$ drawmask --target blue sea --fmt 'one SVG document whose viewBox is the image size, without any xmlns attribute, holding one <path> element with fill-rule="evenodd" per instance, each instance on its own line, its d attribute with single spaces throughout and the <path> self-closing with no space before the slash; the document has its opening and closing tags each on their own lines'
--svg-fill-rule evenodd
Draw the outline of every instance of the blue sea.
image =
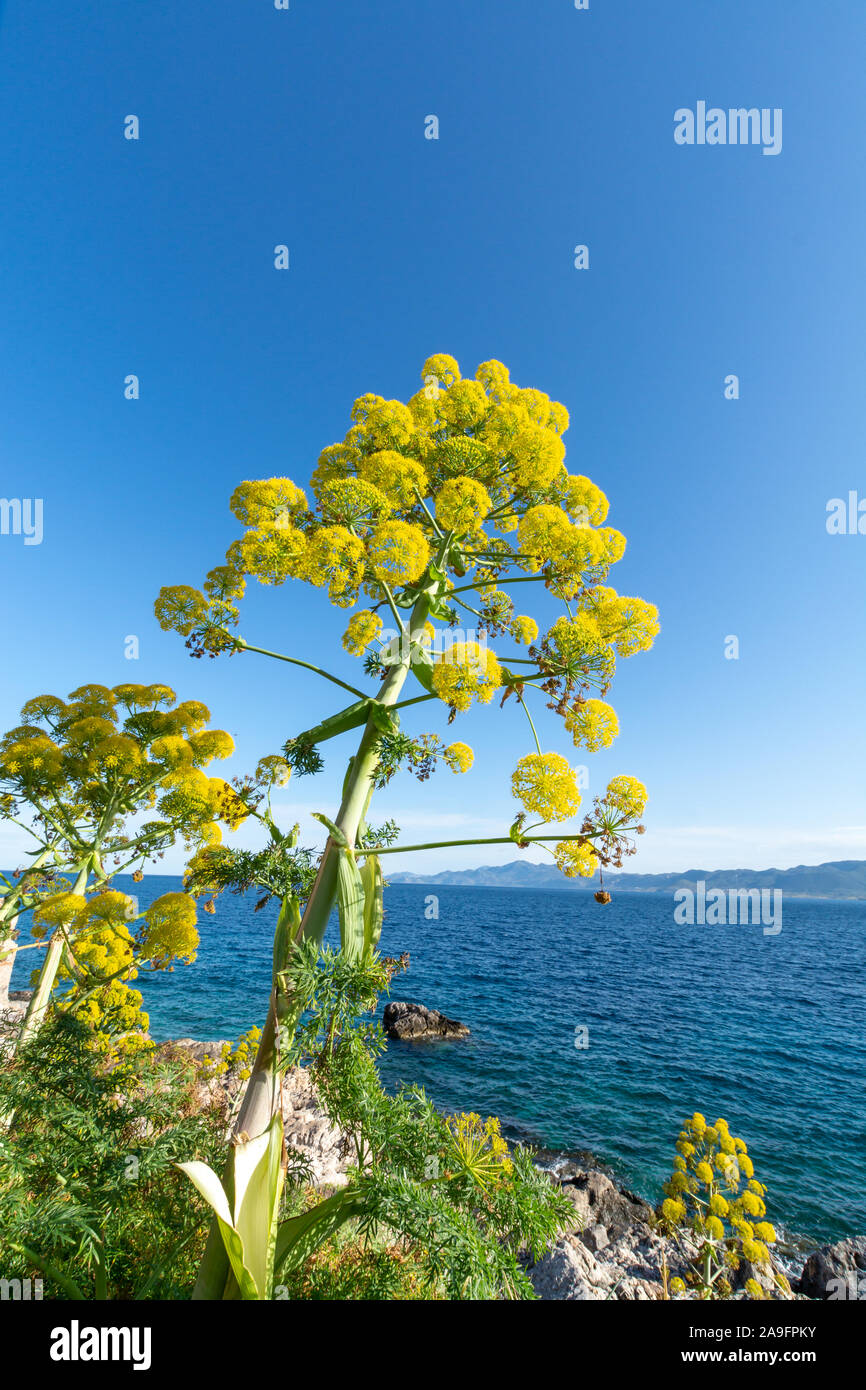
<svg viewBox="0 0 866 1390">
<path fill-rule="evenodd" d="M 392 996 L 423 1003 L 469 1025 L 470 1039 L 389 1044 L 382 1066 L 385 1083 L 418 1082 L 441 1108 L 500 1115 L 506 1133 L 544 1148 L 572 1153 L 589 1150 L 650 1201 L 658 1201 L 681 1122 L 697 1108 L 711 1121 L 721 1114 L 745 1140 L 768 1194 L 769 1216 L 792 1237 L 814 1244 L 866 1231 L 866 903 L 784 898 L 781 933 L 766 936 L 760 926 L 676 926 L 671 896 L 620 892 L 604 907 L 586 892 L 407 885 L 387 887 L 383 952 L 411 954 L 411 969 L 393 980 Z M 196 964 L 141 981 L 154 1037 L 232 1038 L 263 1020 L 268 994 L 274 906 L 255 914 L 254 900 L 222 895 L 215 916 L 200 914 L 201 945 Z M 145 904 L 162 892 L 178 889 L 178 880 L 153 876 L 127 888 Z M 29 953 L 17 963 L 12 988 L 25 988 Z"/>
</svg>

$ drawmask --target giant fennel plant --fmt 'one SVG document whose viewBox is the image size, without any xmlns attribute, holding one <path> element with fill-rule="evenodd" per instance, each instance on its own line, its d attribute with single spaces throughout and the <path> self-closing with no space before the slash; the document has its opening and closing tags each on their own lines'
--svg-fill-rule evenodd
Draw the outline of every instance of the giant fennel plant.
<svg viewBox="0 0 866 1390">
<path fill-rule="evenodd" d="M 256 1059 L 246 1087 L 223 1180 L 192 1172 L 218 1215 L 197 1285 L 197 1296 L 265 1296 L 273 1281 L 279 1199 L 279 1075 L 305 1005 L 296 972 L 298 953 L 320 948 L 332 908 L 340 908 L 341 948 L 360 968 L 374 960 L 381 925 L 381 854 L 452 844 L 510 843 L 548 847 L 565 875 L 589 877 L 633 851 L 631 832 L 641 833 L 647 790 L 634 776 L 615 776 L 572 834 L 545 829 L 575 818 L 582 801 L 576 773 L 564 755 L 543 749 L 530 699 L 559 714 L 576 747 L 592 752 L 610 745 L 618 731 L 617 715 L 606 699 L 617 660 L 650 647 L 658 630 L 657 608 L 640 598 L 622 596 L 606 581 L 625 550 L 625 536 L 607 524 L 608 500 L 588 477 L 569 473 L 564 460 L 568 411 L 541 391 L 517 387 L 501 362 L 485 362 L 466 380 L 452 357 L 440 353 L 423 364 L 421 389 L 406 403 L 369 394 L 355 401 L 345 438 L 323 450 L 306 491 L 288 477 L 241 482 L 231 498 L 231 510 L 244 529 L 199 589 L 185 584 L 162 588 L 154 608 L 162 628 L 182 634 L 192 655 L 257 654 L 312 671 L 352 698 L 314 728 L 289 731 L 281 761 L 271 758 L 273 779 L 320 770 L 323 744 L 354 730 L 359 732 L 334 820 L 321 816 L 329 834 L 316 871 L 297 883 L 297 831 L 286 837 L 267 816 L 268 846 L 259 865 L 246 865 L 247 878 L 280 896 L 271 996 Z M 439 760 L 458 774 L 472 767 L 472 749 L 435 731 L 407 732 L 403 711 L 443 713 L 448 725 L 473 705 L 515 700 L 526 714 L 532 747 L 515 766 L 510 785 L 521 808 L 501 837 L 407 846 L 393 843 L 392 828 L 371 834 L 366 822 L 371 796 L 403 765 L 424 779 Z M 325 590 L 334 607 L 350 610 L 342 646 L 362 662 L 365 686 L 352 684 L 298 655 L 254 644 L 239 633 L 240 605 L 248 577 L 274 587 L 296 580 Z M 514 586 L 535 583 L 561 603 L 562 613 L 542 634 L 533 616 L 517 611 Z M 231 852 L 204 848 L 190 866 L 199 889 L 229 886 L 234 874 Z M 261 784 L 254 780 L 236 784 L 236 795 L 251 812 L 260 805 Z"/>
<path fill-rule="evenodd" d="M 144 1044 L 148 1017 L 141 1011 L 142 995 L 129 984 L 141 970 L 173 969 L 176 962 L 193 960 L 197 945 L 195 900 L 185 893 L 165 893 L 141 913 L 134 897 L 111 887 L 113 876 L 130 870 L 139 879 L 144 866 L 180 838 L 192 849 L 221 839 L 220 822 L 234 826 L 248 811 L 229 783 L 204 773 L 207 764 L 230 755 L 234 744 L 226 732 L 208 728 L 209 710 L 197 700 L 178 701 L 175 692 L 165 685 L 122 684 L 112 688 L 90 683 L 71 692 L 67 700 L 51 695 L 38 696 L 23 705 L 20 724 L 0 738 L 0 814 L 31 837 L 31 865 L 17 876 L 4 879 L 0 910 L 0 940 L 8 949 L 16 919 L 29 910 L 34 949 L 45 949 L 17 1043 L 22 1046 L 36 1034 L 52 1002 L 91 1024 L 97 1042 L 113 1047 L 121 1036 L 127 1049 Z"/>
</svg>

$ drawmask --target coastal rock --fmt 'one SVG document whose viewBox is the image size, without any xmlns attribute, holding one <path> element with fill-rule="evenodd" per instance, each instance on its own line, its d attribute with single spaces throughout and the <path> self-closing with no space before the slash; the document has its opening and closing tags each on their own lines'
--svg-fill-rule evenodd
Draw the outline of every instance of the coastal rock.
<svg viewBox="0 0 866 1390">
<path fill-rule="evenodd" d="M 462 1023 L 448 1018 L 436 1010 L 430 1010 L 422 1005 L 401 1001 L 391 1001 L 386 1005 L 383 1016 L 383 1027 L 389 1037 L 399 1039 L 412 1039 L 428 1037 L 458 1037 L 469 1036 L 470 1029 Z"/>
<path fill-rule="evenodd" d="M 578 1228 L 594 1228 L 600 1225 L 606 1229 L 613 1240 L 636 1225 L 648 1228 L 654 1213 L 648 1203 L 625 1189 L 621 1188 L 602 1172 L 594 1169 L 575 1169 L 561 1184 L 562 1192 L 574 1203 Z"/>
<path fill-rule="evenodd" d="M 675 1241 L 658 1228 L 651 1206 L 600 1170 L 568 1162 L 561 1176 L 552 1178 L 574 1205 L 576 1221 L 541 1260 L 526 1269 L 538 1297 L 543 1300 L 591 1300 L 649 1301 L 665 1299 L 665 1286 L 675 1277 L 685 1280 L 699 1246 L 684 1232 Z M 770 1299 L 789 1299 L 793 1296 L 779 1270 L 775 1279 L 771 1271 L 743 1262 L 733 1282 L 741 1290 L 747 1278 L 755 1278 Z"/>
<path fill-rule="evenodd" d="M 600 1291 L 598 1264 L 590 1250 L 562 1238 L 541 1260 L 529 1269 L 529 1276 L 538 1299 L 549 1301 L 586 1301 L 605 1297 L 605 1293 Z"/>
<path fill-rule="evenodd" d="M 597 1253 L 610 1244 L 610 1237 L 605 1227 L 600 1224 L 596 1224 L 581 1232 L 580 1237 L 581 1241 L 590 1251 Z"/>
<path fill-rule="evenodd" d="M 866 1235 L 847 1239 L 830 1246 L 823 1247 L 809 1255 L 805 1262 L 798 1286 L 800 1293 L 811 1299 L 819 1300 L 842 1299 L 866 1299 Z"/>
<path fill-rule="evenodd" d="M 577 1301 L 618 1300 L 654 1301 L 664 1298 L 664 1270 L 667 1278 L 687 1273 L 686 1255 L 682 1247 L 652 1228 L 653 1210 L 647 1203 L 615 1182 L 601 1170 L 569 1162 L 555 1181 L 574 1205 L 575 1221 L 541 1260 L 528 1266 L 527 1273 L 540 1300 Z"/>
<path fill-rule="evenodd" d="M 664 1295 L 662 1269 L 666 1266 L 668 1278 L 686 1273 L 686 1263 L 682 1250 L 673 1242 L 640 1223 L 611 1243 L 601 1240 L 599 1227 L 565 1236 L 539 1261 L 526 1271 L 540 1300 L 591 1301 L 611 1300 L 626 1301 L 660 1301 Z M 587 1236 L 598 1243 L 595 1251 L 587 1247 Z"/>
</svg>

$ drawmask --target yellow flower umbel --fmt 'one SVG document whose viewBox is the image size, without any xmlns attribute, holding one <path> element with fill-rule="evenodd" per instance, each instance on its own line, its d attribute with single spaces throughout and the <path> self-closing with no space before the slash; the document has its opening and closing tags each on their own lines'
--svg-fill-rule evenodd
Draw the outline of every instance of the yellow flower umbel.
<svg viewBox="0 0 866 1390">
<path fill-rule="evenodd" d="M 358 460 L 359 477 L 372 484 L 386 497 L 393 508 L 413 508 L 419 495 L 423 498 L 428 492 L 427 476 L 422 464 L 416 459 L 410 458 L 393 450 L 382 450 Z"/>
<path fill-rule="evenodd" d="M 475 642 L 454 642 L 433 666 L 431 679 L 433 688 L 438 697 L 456 711 L 466 711 L 475 699 L 481 703 L 489 703 L 502 682 L 502 672 L 496 657 L 491 651 Z"/>
<path fill-rule="evenodd" d="M 580 806 L 581 798 L 575 775 L 566 758 L 556 753 L 526 755 L 520 759 L 512 776 L 512 793 L 523 805 L 526 811 L 540 816 L 541 820 L 547 822 L 563 821 L 572 817 Z"/>
<path fill-rule="evenodd" d="M 501 1135 L 499 1121 L 495 1116 L 482 1121 L 479 1115 L 472 1113 L 461 1113 L 449 1116 L 446 1122 L 453 1141 L 451 1162 L 464 1171 L 483 1189 L 505 1182 L 513 1173 L 513 1164 L 509 1154 L 507 1143 Z"/>
<path fill-rule="evenodd" d="M 355 656 L 362 656 L 364 652 L 377 637 L 383 625 L 380 617 L 368 610 L 361 610 L 352 616 L 342 639 L 342 644 L 345 650 Z"/>
<path fill-rule="evenodd" d="M 196 910 L 194 900 L 185 893 L 174 892 L 166 894 L 157 899 L 145 912 L 146 927 L 141 941 L 141 952 L 145 958 L 160 967 L 175 961 L 194 962 L 199 939 L 196 927 Z"/>
<path fill-rule="evenodd" d="M 453 773 L 464 773 L 471 769 L 474 759 L 473 751 L 466 743 L 456 742 L 445 747 L 442 755 L 445 762 Z"/>
<path fill-rule="evenodd" d="M 492 506 L 491 498 L 486 488 L 477 480 L 467 477 L 454 477 L 443 483 L 436 496 L 436 519 L 446 532 L 451 531 L 460 536 L 472 533 L 482 525 Z"/>
<path fill-rule="evenodd" d="M 149 1018 L 141 1011 L 142 995 L 127 986 L 142 971 L 173 969 L 176 962 L 194 960 L 198 941 L 194 900 L 184 893 L 169 893 L 156 900 L 140 915 L 134 899 L 127 894 L 105 888 L 89 898 L 65 891 L 48 897 L 34 909 L 32 931 L 35 940 L 43 940 L 52 929 L 61 929 L 66 948 L 58 970 L 58 978 L 71 986 L 57 998 L 57 1007 L 85 1019 L 95 1030 L 95 1046 L 115 1056 L 150 1045 L 145 1036 Z M 38 971 L 32 979 L 38 983 Z"/>
<path fill-rule="evenodd" d="M 323 516 L 353 529 L 372 523 L 387 516 L 391 510 L 391 505 L 385 494 L 370 482 L 354 478 L 329 481 L 319 489 L 319 500 Z"/>
<path fill-rule="evenodd" d="M 368 562 L 375 577 L 393 587 L 411 583 L 419 578 L 430 560 L 430 548 L 420 527 L 396 520 L 384 523 L 371 536 L 368 547 Z"/>
<path fill-rule="evenodd" d="M 609 704 L 597 699 L 586 699 L 566 711 L 565 720 L 565 727 L 572 733 L 575 745 L 585 747 L 588 752 L 596 752 L 611 745 L 619 730 L 618 720 L 615 712 Z"/>
<path fill-rule="evenodd" d="M 610 587 L 598 586 L 587 591 L 582 601 L 588 613 L 592 615 L 603 637 L 614 645 L 618 654 L 624 658 L 650 648 L 659 631 L 658 609 L 641 598 L 620 596 Z"/>
<path fill-rule="evenodd" d="M 566 877 L 592 877 L 598 867 L 598 857 L 590 844 L 572 840 L 558 843 L 554 849 L 554 855 L 557 865 Z"/>
<path fill-rule="evenodd" d="M 646 787 L 638 779 L 628 776 L 616 776 L 609 782 L 606 791 L 606 801 L 620 813 L 624 820 L 638 820 L 645 809 L 648 798 Z"/>
<path fill-rule="evenodd" d="M 536 640 L 538 633 L 538 624 L 532 617 L 522 615 L 514 618 L 510 624 L 509 631 L 516 642 L 527 646 Z"/>
<path fill-rule="evenodd" d="M 566 475 L 563 481 L 564 507 L 571 519 L 578 525 L 599 526 L 605 521 L 609 510 L 609 504 L 606 496 L 589 478 L 582 476 Z"/>
<path fill-rule="evenodd" d="M 554 623 L 545 636 L 542 646 L 543 667 L 553 675 L 563 677 L 581 684 L 607 684 L 612 677 L 615 666 L 615 653 L 591 614 L 578 612 L 574 617 L 561 617 Z"/>
<path fill-rule="evenodd" d="M 343 525 L 324 526 L 315 533 L 307 548 L 306 559 L 306 575 L 315 586 L 328 588 L 330 600 L 336 607 L 348 607 L 354 603 L 364 574 L 365 559 L 363 542 Z"/>
</svg>

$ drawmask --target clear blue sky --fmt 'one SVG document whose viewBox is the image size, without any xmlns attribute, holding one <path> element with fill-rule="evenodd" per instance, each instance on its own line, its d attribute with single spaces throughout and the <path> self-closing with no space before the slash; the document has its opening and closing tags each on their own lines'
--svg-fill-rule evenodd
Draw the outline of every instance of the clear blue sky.
<svg viewBox="0 0 866 1390">
<path fill-rule="evenodd" d="M 322 447 L 344 435 L 352 400 L 366 390 L 407 399 L 430 352 L 452 352 L 467 373 L 492 356 L 569 407 L 568 464 L 602 485 L 630 545 L 613 581 L 659 604 L 663 632 L 652 652 L 621 663 L 612 694 L 623 732 L 611 751 L 588 760 L 595 791 L 618 771 L 641 776 L 652 795 L 635 870 L 782 865 L 864 856 L 864 537 L 826 534 L 827 499 L 866 489 L 863 272 L 866 7 L 858 0 L 731 0 L 724 4 L 596 0 L 582 13 L 567 0 L 445 0 L 434 6 L 397 0 L 296 0 L 282 13 L 268 0 L 212 0 L 206 5 L 7 0 L 0 8 L 0 118 L 2 122 L 0 496 L 44 499 L 44 543 L 0 535 L 0 723 L 14 724 L 22 700 L 45 690 L 64 694 L 83 681 L 162 680 L 207 703 L 237 740 L 236 772 L 319 718 L 332 700 L 327 686 L 257 657 L 195 662 L 151 616 L 160 584 L 199 581 L 238 532 L 226 503 L 238 480 L 286 473 L 304 485 Z M 397 779 L 378 802 L 411 840 L 494 833 L 512 817 L 507 773 L 528 742 L 517 710 L 487 710 L 458 719 L 477 761 L 468 778 Z M 346 619 L 318 591 L 299 585 L 250 593 L 242 629 L 247 639 L 358 673 L 352 657 L 333 655 Z M 675 145 L 674 110 L 697 104 L 783 108 L 783 151 L 775 158 L 753 148 Z M 293 784 L 284 814 L 333 809 L 348 747 L 331 748 L 325 778 Z M 507 849 L 437 853 L 431 869 L 515 857 Z M 582 762 L 552 714 L 548 744 Z M 290 245 L 291 270 L 273 269 L 275 244 Z M 590 246 L 590 270 L 573 269 L 575 244 Z M 123 399 L 126 374 L 140 376 L 141 400 Z M 140 141 L 122 138 L 127 114 L 141 118 Z M 726 374 L 740 376 L 740 400 L 723 398 Z M 140 637 L 140 661 L 123 659 L 126 635 Z M 424 139 L 426 115 L 439 116 L 440 140 Z M 727 635 L 739 636 L 740 660 L 724 660 Z M 4 835 L 0 863 L 15 858 L 20 843 Z"/>
</svg>

